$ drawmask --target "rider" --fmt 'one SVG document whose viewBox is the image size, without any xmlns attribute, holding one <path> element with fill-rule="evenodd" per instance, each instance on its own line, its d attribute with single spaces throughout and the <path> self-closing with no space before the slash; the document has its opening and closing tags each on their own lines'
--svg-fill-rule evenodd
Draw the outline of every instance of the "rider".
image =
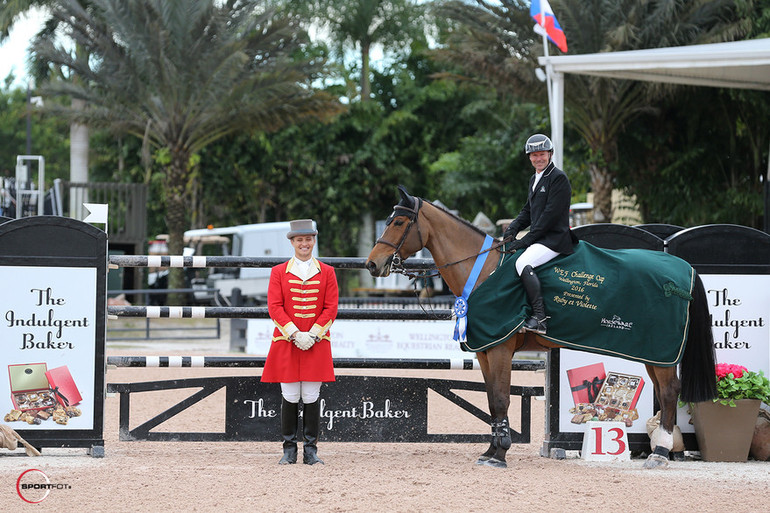
<svg viewBox="0 0 770 513">
<path fill-rule="evenodd" d="M 509 225 L 504 232 L 504 238 L 509 239 L 508 249 L 514 250 L 526 248 L 516 262 L 516 270 L 522 281 L 533 313 L 525 322 L 524 328 L 540 334 L 546 334 L 546 315 L 539 280 L 533 269 L 562 254 L 570 254 L 574 252 L 573 246 L 578 240 L 569 228 L 569 211 L 571 199 L 571 185 L 565 173 L 556 167 L 552 161 L 554 147 L 552 141 L 544 134 L 534 134 L 525 142 L 525 151 L 536 172 L 529 181 L 527 201 L 519 214 Z M 530 231 L 520 239 L 516 239 L 517 232 L 530 226 Z"/>
</svg>

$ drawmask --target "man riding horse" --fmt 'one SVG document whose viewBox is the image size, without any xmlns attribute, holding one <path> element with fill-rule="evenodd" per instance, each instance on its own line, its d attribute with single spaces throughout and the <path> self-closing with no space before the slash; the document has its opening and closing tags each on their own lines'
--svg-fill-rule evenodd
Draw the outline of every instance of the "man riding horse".
<svg viewBox="0 0 770 513">
<path fill-rule="evenodd" d="M 545 334 L 547 329 L 547 319 L 539 280 L 533 269 L 550 261 L 561 254 L 573 254 L 573 245 L 577 243 L 577 238 L 569 228 L 569 211 L 571 200 L 571 185 L 565 173 L 554 165 L 552 161 L 554 147 L 550 139 L 542 134 L 534 134 L 525 142 L 525 150 L 535 170 L 535 174 L 530 178 L 526 203 L 518 215 L 508 226 L 504 232 L 504 240 L 508 242 L 508 250 L 526 249 L 516 262 L 516 270 L 526 291 L 527 298 L 533 312 L 532 316 L 525 321 L 524 329 L 540 334 Z M 530 226 L 529 232 L 520 239 L 516 239 L 518 232 Z"/>
</svg>

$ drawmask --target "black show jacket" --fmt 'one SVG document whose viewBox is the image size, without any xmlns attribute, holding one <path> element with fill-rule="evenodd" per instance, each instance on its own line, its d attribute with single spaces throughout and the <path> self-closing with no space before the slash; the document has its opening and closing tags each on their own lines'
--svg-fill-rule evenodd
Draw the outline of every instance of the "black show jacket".
<svg viewBox="0 0 770 513">
<path fill-rule="evenodd" d="M 566 174 L 551 162 L 544 170 L 542 175 L 533 192 L 532 188 L 536 174 L 531 177 L 528 188 L 528 200 L 516 218 L 511 224 L 515 229 L 515 233 L 530 226 L 530 231 L 520 241 L 527 247 L 535 243 L 539 243 L 558 253 L 565 254 L 573 253 L 573 246 L 578 240 L 569 228 L 569 213 L 571 198 L 571 186 Z"/>
</svg>

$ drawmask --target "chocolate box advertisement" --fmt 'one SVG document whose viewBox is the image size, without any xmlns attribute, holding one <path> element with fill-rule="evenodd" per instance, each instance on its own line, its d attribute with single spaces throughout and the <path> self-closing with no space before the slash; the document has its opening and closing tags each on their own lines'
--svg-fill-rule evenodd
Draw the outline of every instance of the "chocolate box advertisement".
<svg viewBox="0 0 770 513">
<path fill-rule="evenodd" d="M 76 430 L 93 429 L 94 420 L 92 408 L 94 395 L 95 357 L 95 306 L 96 270 L 92 268 L 2 266 L 0 270 L 0 281 L 3 285 L 0 297 L 0 343 L 2 347 L 0 362 L 0 417 L 13 428 L 25 430 L 46 429 Z"/>
<path fill-rule="evenodd" d="M 559 403 L 559 432 L 585 432 L 585 421 L 609 421 L 625 423 L 627 433 L 646 433 L 646 420 L 652 416 L 653 392 L 644 365 L 623 359 L 603 356 L 588 353 L 562 349 L 561 356 L 562 378 L 560 382 Z"/>
</svg>

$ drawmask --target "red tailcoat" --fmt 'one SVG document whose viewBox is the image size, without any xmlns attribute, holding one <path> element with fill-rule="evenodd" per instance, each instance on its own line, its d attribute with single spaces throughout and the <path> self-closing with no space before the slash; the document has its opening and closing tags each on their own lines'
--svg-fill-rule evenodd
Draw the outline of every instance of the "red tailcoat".
<svg viewBox="0 0 770 513">
<path fill-rule="evenodd" d="M 312 259 L 317 272 L 304 281 L 292 272 L 293 258 L 287 262 L 272 268 L 268 292 L 268 309 L 270 317 L 276 325 L 261 379 L 264 382 L 279 382 L 316 381 L 327 382 L 335 380 L 331 350 L 329 328 L 336 318 L 338 306 L 338 287 L 334 268 Z M 296 329 L 316 335 L 321 339 L 306 351 L 300 350 L 287 338 Z"/>
</svg>

